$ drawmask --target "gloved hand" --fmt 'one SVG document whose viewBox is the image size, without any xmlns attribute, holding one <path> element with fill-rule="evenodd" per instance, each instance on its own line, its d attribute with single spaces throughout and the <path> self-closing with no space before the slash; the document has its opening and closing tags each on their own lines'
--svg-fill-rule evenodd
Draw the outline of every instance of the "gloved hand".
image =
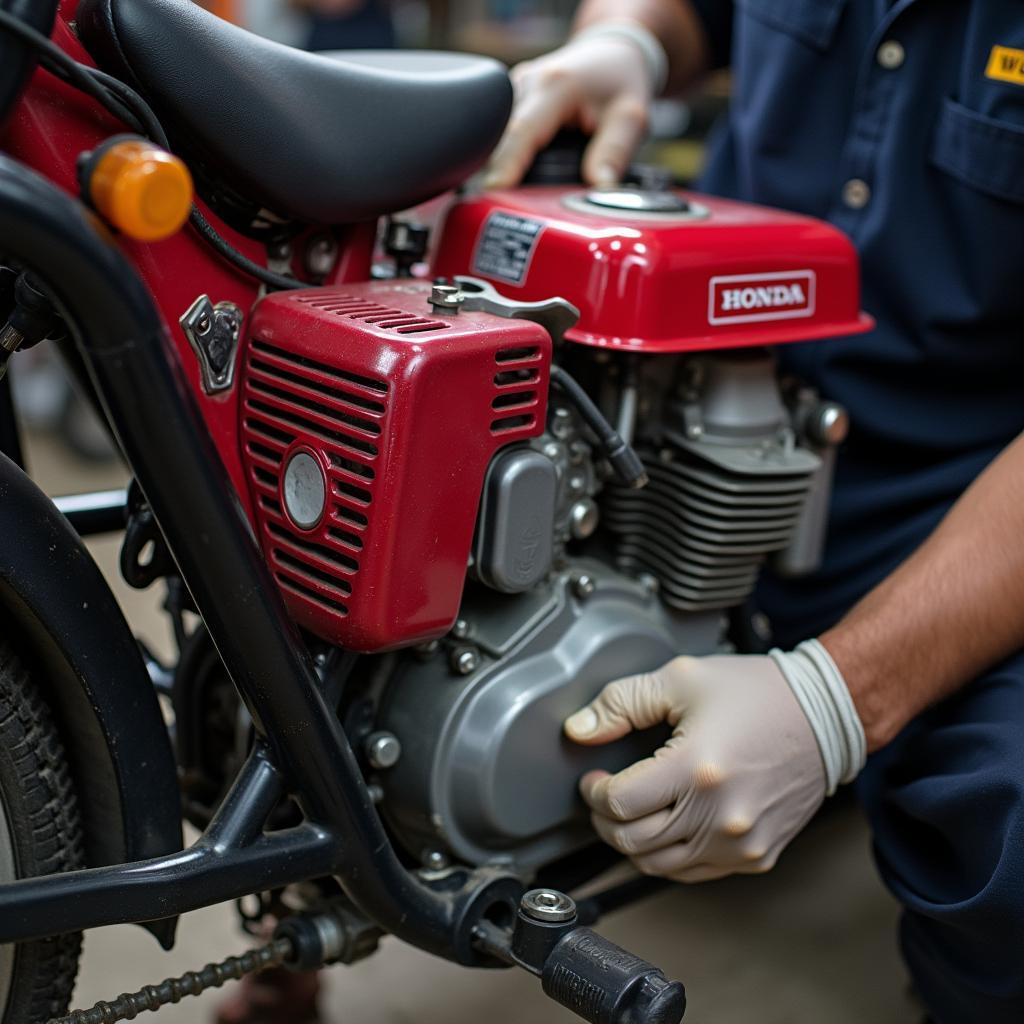
<svg viewBox="0 0 1024 1024">
<path fill-rule="evenodd" d="M 536 156 L 565 124 L 576 123 L 594 137 L 585 154 L 582 171 L 588 184 L 609 186 L 620 180 L 647 131 L 651 99 L 664 87 L 667 71 L 667 57 L 654 35 L 640 25 L 629 21 L 598 24 L 578 34 L 565 46 L 541 58 L 518 65 L 511 73 L 516 96 L 515 105 L 506 133 L 497 148 L 484 181 L 486 188 L 506 187 L 518 184 Z"/>
<path fill-rule="evenodd" d="M 656 672 L 609 683 L 595 700 L 565 721 L 565 733 L 578 744 L 603 744 L 666 721 L 675 729 L 671 738 L 653 756 L 612 775 L 597 770 L 582 777 L 580 791 L 591 808 L 594 828 L 605 841 L 631 858 L 641 871 L 685 882 L 708 880 L 736 872 L 765 872 L 840 781 L 851 781 L 866 759 L 864 733 L 841 675 L 824 648 L 813 640 L 787 655 L 775 650 L 768 656 L 680 657 Z"/>
</svg>

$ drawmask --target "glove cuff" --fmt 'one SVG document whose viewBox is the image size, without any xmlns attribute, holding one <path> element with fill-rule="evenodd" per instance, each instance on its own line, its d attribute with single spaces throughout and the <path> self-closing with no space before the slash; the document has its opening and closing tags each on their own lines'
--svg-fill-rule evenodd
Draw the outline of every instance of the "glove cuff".
<svg viewBox="0 0 1024 1024">
<path fill-rule="evenodd" d="M 657 97 L 663 92 L 668 82 L 669 60 L 665 49 L 653 32 L 639 22 L 628 18 L 598 22 L 582 30 L 572 38 L 571 44 L 604 36 L 612 36 L 628 39 L 640 50 L 648 69 L 649 77 L 653 96 Z"/>
<path fill-rule="evenodd" d="M 800 644 L 793 652 L 787 653 L 774 649 L 768 653 L 779 668 L 806 716 L 817 741 L 825 768 L 827 794 L 832 796 L 839 784 L 853 781 L 866 763 L 866 741 L 864 732 L 847 686 L 836 664 L 823 646 L 815 639 Z"/>
</svg>

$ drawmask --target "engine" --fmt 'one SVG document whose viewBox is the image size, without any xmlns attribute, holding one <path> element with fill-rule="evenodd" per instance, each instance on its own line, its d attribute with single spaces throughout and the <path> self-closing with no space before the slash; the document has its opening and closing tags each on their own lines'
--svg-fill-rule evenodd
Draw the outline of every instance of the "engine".
<svg viewBox="0 0 1024 1024">
<path fill-rule="evenodd" d="M 819 557 L 834 449 L 846 429 L 844 412 L 796 382 L 778 381 L 770 346 L 865 331 L 854 250 L 839 231 L 809 218 L 673 191 L 534 189 L 462 198 L 448 213 L 434 256 L 435 283 L 405 278 L 268 296 L 250 316 L 239 357 L 240 442 L 256 532 L 294 620 L 322 642 L 373 655 L 348 702 L 348 729 L 362 738 L 365 768 L 386 819 L 411 856 L 434 869 L 453 861 L 502 864 L 527 875 L 588 842 L 589 831 L 574 784 L 589 767 L 614 770 L 651 751 L 661 735 L 636 735 L 608 748 L 579 749 L 562 738 L 561 721 L 613 678 L 653 669 L 678 654 L 726 650 L 727 614 L 747 601 L 767 560 L 784 573 L 810 572 Z M 609 449 L 608 435 L 639 456 L 643 472 L 625 473 Z"/>
</svg>

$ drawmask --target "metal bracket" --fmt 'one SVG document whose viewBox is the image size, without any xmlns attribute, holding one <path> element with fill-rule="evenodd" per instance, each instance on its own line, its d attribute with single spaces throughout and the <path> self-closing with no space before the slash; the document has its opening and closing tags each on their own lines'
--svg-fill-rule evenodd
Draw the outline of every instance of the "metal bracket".
<svg viewBox="0 0 1024 1024">
<path fill-rule="evenodd" d="M 199 361 L 203 391 L 209 394 L 229 389 L 233 383 L 236 358 L 241 330 L 244 317 L 240 308 L 233 303 L 223 302 L 214 305 L 207 295 L 201 295 L 181 318 L 180 323 Z"/>
<path fill-rule="evenodd" d="M 461 308 L 467 311 L 480 311 L 507 318 L 522 319 L 538 323 L 547 330 L 555 342 L 560 341 L 566 332 L 578 322 L 580 315 L 579 309 L 564 298 L 557 297 L 535 302 L 525 302 L 509 298 L 501 294 L 487 281 L 472 276 L 458 276 L 453 279 L 464 297 Z"/>
</svg>

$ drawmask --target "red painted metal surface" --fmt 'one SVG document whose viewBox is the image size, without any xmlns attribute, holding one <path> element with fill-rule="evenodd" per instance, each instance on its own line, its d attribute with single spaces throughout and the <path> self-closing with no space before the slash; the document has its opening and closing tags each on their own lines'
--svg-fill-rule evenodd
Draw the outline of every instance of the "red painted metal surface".
<svg viewBox="0 0 1024 1024">
<path fill-rule="evenodd" d="M 358 651 L 382 650 L 438 637 L 450 629 L 458 610 L 486 470 L 494 453 L 506 445 L 540 435 L 545 421 L 551 352 L 550 336 L 537 324 L 478 313 L 434 314 L 428 302 L 429 283 L 395 281 L 275 294 L 260 301 L 249 320 L 242 367 L 241 437 L 260 542 L 296 620 L 316 635 Z M 288 461 L 299 451 L 313 455 L 327 482 L 327 504 L 321 520 L 310 529 L 302 529 L 289 518 L 282 489 Z"/>
<path fill-rule="evenodd" d="M 859 265 L 852 243 L 834 227 L 809 217 L 691 193 L 680 194 L 706 210 L 706 215 L 683 222 L 667 222 L 606 209 L 581 212 L 566 205 L 567 196 L 583 197 L 579 189 L 536 187 L 488 193 L 459 201 L 449 212 L 434 261 L 434 272 L 448 276 L 464 272 L 489 279 L 509 296 L 533 301 L 560 294 L 581 308 L 581 320 L 566 338 L 577 343 L 649 353 L 667 353 L 768 345 L 854 334 L 869 330 L 874 322 L 859 309 Z"/>
</svg>

